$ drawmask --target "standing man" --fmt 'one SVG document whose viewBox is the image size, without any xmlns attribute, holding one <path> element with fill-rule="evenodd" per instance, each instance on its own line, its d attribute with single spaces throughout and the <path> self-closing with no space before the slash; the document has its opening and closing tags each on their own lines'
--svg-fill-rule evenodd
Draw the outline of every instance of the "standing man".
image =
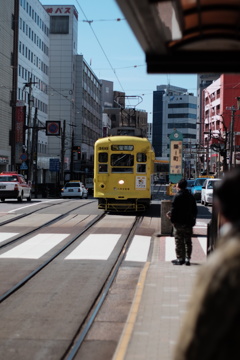
<svg viewBox="0 0 240 360">
<path fill-rule="evenodd" d="M 167 217 L 169 218 L 173 225 L 173 234 L 175 238 L 175 243 L 176 259 L 172 261 L 173 265 L 183 265 L 185 262 L 185 265 L 189 266 L 192 252 L 192 239 L 193 227 L 196 223 L 197 209 L 196 201 L 191 193 L 186 189 L 187 185 L 187 181 L 185 179 L 181 179 L 176 185 L 177 193 L 173 198 L 171 211 L 167 213 Z"/>
<path fill-rule="evenodd" d="M 225 173 L 221 181 L 218 181 L 214 187 L 213 202 L 218 218 L 219 227 L 218 232 L 218 238 L 214 250 L 208 257 L 206 262 L 200 268 L 194 285 L 192 291 L 186 313 L 175 348 L 174 360 L 217 360 L 240 359 L 240 348 L 239 344 L 240 336 L 240 328 L 239 324 L 240 320 L 240 213 L 239 209 L 240 199 L 240 168 L 235 168 Z"/>
</svg>

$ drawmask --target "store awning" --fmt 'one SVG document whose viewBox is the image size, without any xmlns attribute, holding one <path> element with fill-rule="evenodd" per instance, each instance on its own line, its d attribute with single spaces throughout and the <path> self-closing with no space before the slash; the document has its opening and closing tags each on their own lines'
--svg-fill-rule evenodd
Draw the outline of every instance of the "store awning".
<svg viewBox="0 0 240 360">
<path fill-rule="evenodd" d="M 232 73 L 240 72 L 240 0 L 134 0 L 116 0 L 146 55 L 147 69 L 149 73 Z"/>
</svg>

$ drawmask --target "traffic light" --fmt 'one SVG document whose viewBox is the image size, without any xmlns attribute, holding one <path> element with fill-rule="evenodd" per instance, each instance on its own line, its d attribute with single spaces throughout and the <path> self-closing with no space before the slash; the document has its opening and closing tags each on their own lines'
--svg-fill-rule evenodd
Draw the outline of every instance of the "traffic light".
<svg viewBox="0 0 240 360">
<path fill-rule="evenodd" d="M 73 153 L 77 153 L 78 159 L 79 161 L 81 158 L 81 147 L 79 146 L 73 146 L 73 150 L 72 148 Z"/>
<path fill-rule="evenodd" d="M 81 152 L 81 147 L 79 146 L 73 146 L 73 150 L 71 151 L 79 153 Z"/>
</svg>

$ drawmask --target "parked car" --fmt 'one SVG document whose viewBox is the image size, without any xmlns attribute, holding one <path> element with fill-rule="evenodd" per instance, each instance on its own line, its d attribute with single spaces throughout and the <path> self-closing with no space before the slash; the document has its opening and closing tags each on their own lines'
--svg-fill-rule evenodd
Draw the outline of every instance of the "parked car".
<svg viewBox="0 0 240 360">
<path fill-rule="evenodd" d="M 82 182 L 78 181 L 68 181 L 61 190 L 61 197 L 64 198 L 70 198 L 77 197 L 82 199 L 83 198 L 88 198 L 88 190 L 84 185 Z"/>
<path fill-rule="evenodd" d="M 6 199 L 16 199 L 20 202 L 24 199 L 28 200 L 26 201 L 31 201 L 31 184 L 30 182 L 26 183 L 24 176 L 15 172 L 4 172 L 0 173 L 0 198 L 3 203 Z"/>
<path fill-rule="evenodd" d="M 204 181 L 205 183 L 206 178 L 196 178 L 191 186 L 191 192 L 196 200 L 201 200 L 201 192 Z"/>
<path fill-rule="evenodd" d="M 213 191 L 214 185 L 216 182 L 222 180 L 218 178 L 211 179 L 210 177 L 210 179 L 206 179 L 204 183 L 203 184 L 201 192 L 201 204 L 203 204 L 206 206 L 213 203 Z"/>
</svg>

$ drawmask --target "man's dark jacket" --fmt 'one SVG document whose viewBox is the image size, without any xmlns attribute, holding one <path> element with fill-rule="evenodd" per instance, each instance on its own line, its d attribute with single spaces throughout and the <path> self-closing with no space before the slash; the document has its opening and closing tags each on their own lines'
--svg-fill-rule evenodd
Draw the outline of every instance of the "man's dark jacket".
<svg viewBox="0 0 240 360">
<path fill-rule="evenodd" d="M 195 225 L 196 221 L 197 212 L 197 208 L 196 201 L 192 194 L 186 189 L 182 190 L 182 189 L 178 191 L 178 192 L 174 197 L 172 202 L 171 217 L 171 222 L 174 224 L 184 225 L 192 227 Z"/>
</svg>

